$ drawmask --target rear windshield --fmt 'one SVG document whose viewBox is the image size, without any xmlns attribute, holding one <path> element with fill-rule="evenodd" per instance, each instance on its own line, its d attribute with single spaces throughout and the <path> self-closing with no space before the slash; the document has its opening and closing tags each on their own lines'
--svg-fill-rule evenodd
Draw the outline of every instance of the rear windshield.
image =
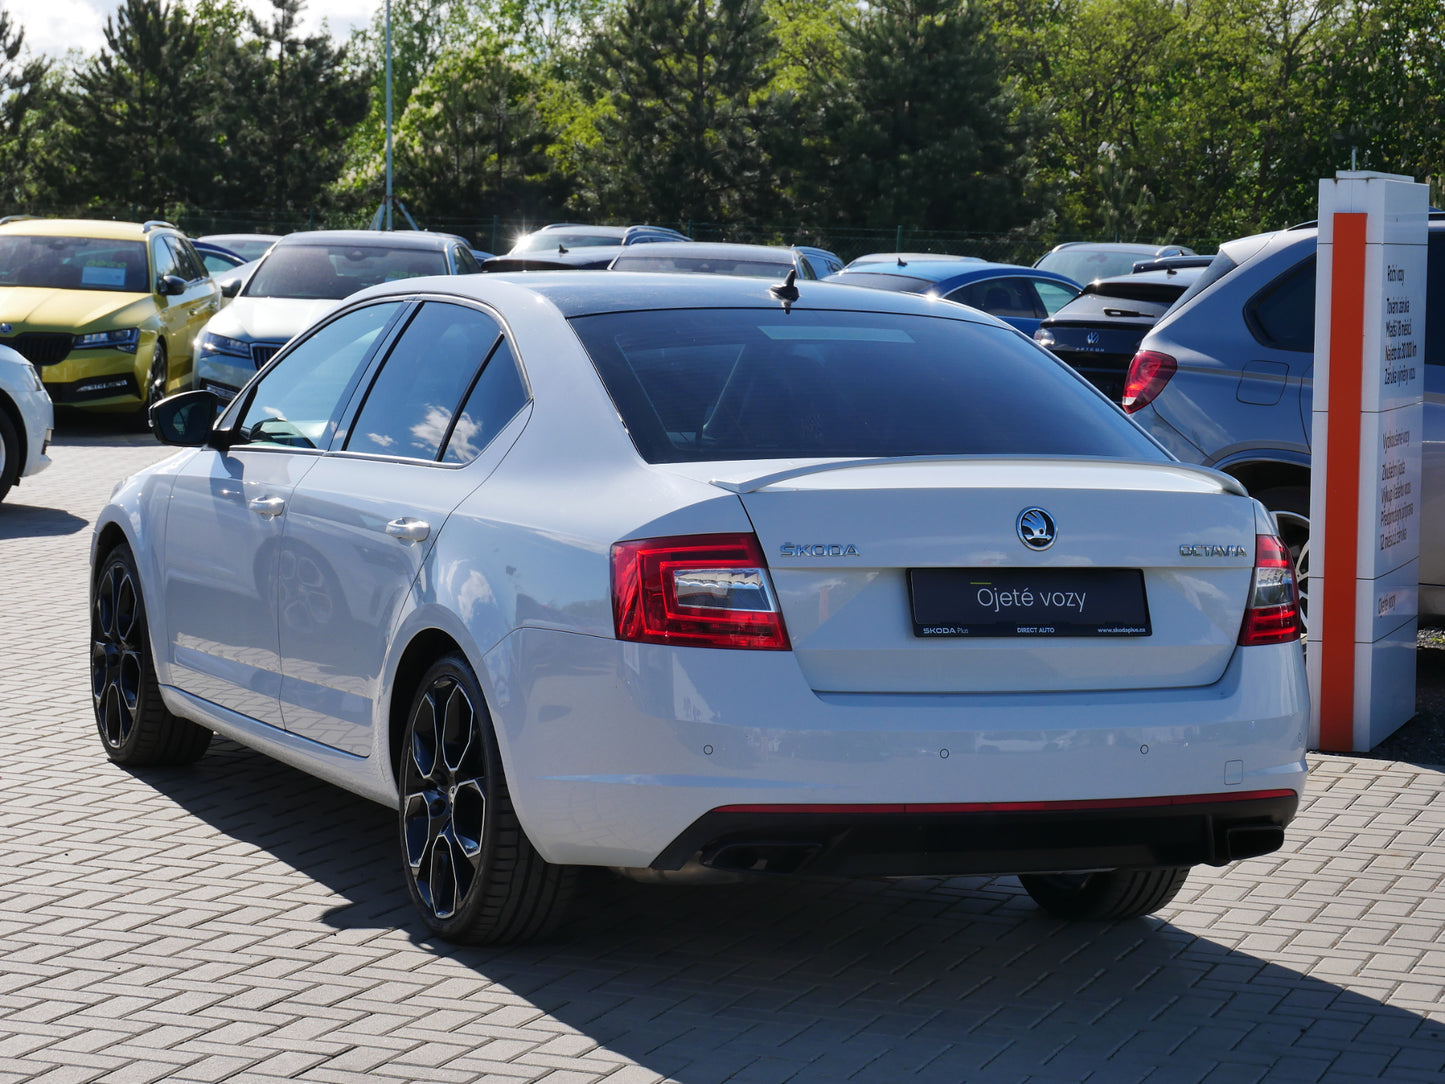
<svg viewBox="0 0 1445 1084">
<path fill-rule="evenodd" d="M 702 273 L 764 278 L 781 278 L 794 267 L 791 257 L 768 260 L 722 256 L 716 257 L 703 257 L 658 255 L 644 251 L 639 253 L 628 252 L 619 255 L 611 264 L 611 270 L 686 273 Z"/>
<path fill-rule="evenodd" d="M 828 280 L 838 284 L 862 286 L 898 292 L 925 292 L 936 285 L 936 280 L 912 276 L 865 272 L 848 272 Z"/>
<path fill-rule="evenodd" d="M 243 291 L 246 296 L 306 299 L 341 299 L 362 288 L 410 277 L 447 274 L 448 269 L 445 255 L 441 250 L 335 245 L 277 245 L 257 268 Z"/>
<path fill-rule="evenodd" d="M 587 247 L 618 246 L 623 242 L 622 232 L 600 234 L 586 231 L 576 232 L 549 231 L 545 233 L 537 233 L 529 235 L 521 240 L 511 249 L 509 254 L 550 251 L 556 251 L 559 245 L 567 249 Z"/>
<path fill-rule="evenodd" d="M 1185 301 L 1195 296 L 1214 283 L 1227 275 L 1238 267 L 1237 263 L 1227 255 L 1221 251 L 1176 301 L 1175 307 L 1180 306 Z"/>
<path fill-rule="evenodd" d="M 652 463 L 800 457 L 862 457 L 942 454 L 1098 456 L 1158 460 L 1165 455 L 1129 421 L 1063 363 L 1009 329 L 929 316 L 796 310 L 787 315 L 780 309 L 704 309 L 599 314 L 571 320 L 643 458 Z"/>
<path fill-rule="evenodd" d="M 49 289 L 94 290 L 130 293 L 149 293 L 151 289 L 147 268 L 147 256 L 144 242 L 60 236 L 0 236 L 0 286 L 36 287 Z"/>
</svg>

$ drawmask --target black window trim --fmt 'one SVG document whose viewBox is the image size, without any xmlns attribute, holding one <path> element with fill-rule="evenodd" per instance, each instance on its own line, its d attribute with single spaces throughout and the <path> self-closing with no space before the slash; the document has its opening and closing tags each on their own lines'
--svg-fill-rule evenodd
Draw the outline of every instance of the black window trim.
<svg viewBox="0 0 1445 1084">
<path fill-rule="evenodd" d="M 448 463 L 442 460 L 460 414 L 460 409 L 451 420 L 434 459 L 349 450 L 346 446 L 351 430 L 386 359 L 416 315 L 427 302 L 438 302 L 475 310 L 491 318 L 502 329 L 468 384 L 458 406 L 463 406 L 503 341 L 510 343 L 512 356 L 525 393 L 522 410 L 533 401 L 532 388 L 510 327 L 500 312 L 485 304 L 453 295 L 428 293 L 407 296 L 406 316 L 399 324 L 385 329 L 375 349 L 362 368 L 362 376 L 354 384 L 331 441 L 322 454 L 355 459 L 401 463 L 447 470 L 461 470 L 472 463 Z"/>
</svg>

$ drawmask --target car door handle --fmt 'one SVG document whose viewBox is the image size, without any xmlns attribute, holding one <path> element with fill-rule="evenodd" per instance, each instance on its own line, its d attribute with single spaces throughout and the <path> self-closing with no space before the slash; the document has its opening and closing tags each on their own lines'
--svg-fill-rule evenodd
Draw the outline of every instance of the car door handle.
<svg viewBox="0 0 1445 1084">
<path fill-rule="evenodd" d="M 191 316 L 199 316 L 214 311 L 214 303 L 208 302 L 188 311 Z"/>
<path fill-rule="evenodd" d="M 248 502 L 248 508 L 260 515 L 268 517 L 274 517 L 280 515 L 285 509 L 285 499 L 278 497 L 255 497 Z"/>
<path fill-rule="evenodd" d="M 420 542 L 428 538 L 430 531 L 429 524 L 420 520 L 408 518 L 400 518 L 387 522 L 385 529 L 387 534 L 407 542 Z"/>
</svg>

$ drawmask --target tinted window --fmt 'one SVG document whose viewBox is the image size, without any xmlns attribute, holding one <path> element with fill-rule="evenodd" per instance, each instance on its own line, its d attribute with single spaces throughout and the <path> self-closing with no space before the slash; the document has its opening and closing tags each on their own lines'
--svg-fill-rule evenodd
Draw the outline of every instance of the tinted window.
<svg viewBox="0 0 1445 1084">
<path fill-rule="evenodd" d="M 527 393 L 509 344 L 503 339 L 492 354 L 458 416 L 442 458 L 445 463 L 464 464 L 473 460 L 526 403 Z"/>
<path fill-rule="evenodd" d="M 910 276 L 868 272 L 848 272 L 830 280 L 841 284 L 863 286 L 897 292 L 923 292 L 934 285 L 934 280 Z"/>
<path fill-rule="evenodd" d="M 1265 288 L 1246 305 L 1246 319 L 1255 337 L 1263 344 L 1285 350 L 1312 351 L 1314 346 L 1314 328 L 1316 261 L 1313 254 Z"/>
<path fill-rule="evenodd" d="M 457 410 L 482 363 L 498 340 L 501 328 L 493 318 L 471 308 L 432 301 L 422 306 L 391 350 L 372 385 L 345 446 L 350 451 L 436 461 Z"/>
<path fill-rule="evenodd" d="M 124 241 L 69 237 L 0 235 L 0 286 L 37 287 L 56 289 L 98 290 L 148 294 L 153 288 L 148 276 L 145 244 L 140 241 Z"/>
<path fill-rule="evenodd" d="M 155 274 L 157 282 L 163 276 L 173 275 L 185 278 L 174 252 L 167 242 L 167 238 L 158 235 L 152 242 L 152 250 L 155 267 Z"/>
<path fill-rule="evenodd" d="M 340 299 L 365 287 L 417 276 L 446 274 L 448 269 L 444 252 L 440 249 L 390 248 L 371 246 L 295 244 L 275 246 L 251 277 L 243 292 L 248 296 L 312 299 Z"/>
<path fill-rule="evenodd" d="M 402 303 L 390 302 L 359 309 L 330 322 L 301 343 L 258 379 L 240 425 L 240 434 L 248 443 L 322 449 L 330 444 L 340 411 L 375 341 Z"/>
<path fill-rule="evenodd" d="M 661 256 L 644 251 L 638 252 L 623 252 L 611 264 L 612 270 L 690 273 L 705 273 L 776 279 L 781 280 L 795 266 L 790 258 L 780 258 L 776 260 L 741 258 L 724 256 L 716 257 Z"/>
<path fill-rule="evenodd" d="M 455 246 L 453 250 L 453 259 L 458 274 L 472 274 L 481 272 L 480 265 L 470 250 L 461 246 Z"/>
<path fill-rule="evenodd" d="M 194 282 L 207 277 L 208 273 L 204 264 L 188 242 L 181 238 L 167 237 L 166 241 L 171 247 L 179 274 L 188 282 Z"/>
<path fill-rule="evenodd" d="M 984 280 L 967 285 L 946 295 L 948 300 L 963 303 L 1000 317 L 1031 318 L 1044 316 L 1037 308 L 1034 293 L 1028 280 L 1017 277 L 1005 277 Z"/>
<path fill-rule="evenodd" d="M 960 320 L 922 316 L 807 310 L 672 310 L 579 317 L 572 320 L 642 456 L 650 462 L 805 457 L 857 457 L 938 454 L 1081 454 L 1157 460 L 1162 455 L 1146 437 L 1059 361 L 1011 331 Z M 1027 410 L 1017 407 L 1026 388 Z"/>
</svg>

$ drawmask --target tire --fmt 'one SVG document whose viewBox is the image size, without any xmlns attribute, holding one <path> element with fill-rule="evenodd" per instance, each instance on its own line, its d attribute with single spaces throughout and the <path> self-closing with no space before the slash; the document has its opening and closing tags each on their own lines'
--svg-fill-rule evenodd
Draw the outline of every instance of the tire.
<svg viewBox="0 0 1445 1084">
<path fill-rule="evenodd" d="M 4 409 L 0 409 L 0 501 L 4 500 L 9 491 L 17 481 L 22 466 L 21 457 L 21 448 L 18 433 L 9 416 Z"/>
<path fill-rule="evenodd" d="M 1149 869 L 1119 870 L 1080 874 L 1021 874 L 1019 879 L 1026 891 L 1042 909 L 1059 918 L 1095 920 L 1122 920 L 1149 914 L 1172 901 L 1184 885 L 1189 871 L 1188 867 L 1164 867 Z"/>
<path fill-rule="evenodd" d="M 147 380 L 144 413 L 148 416 L 150 407 L 154 405 L 166 397 L 169 380 L 169 369 L 168 354 L 164 338 L 158 336 Z"/>
<path fill-rule="evenodd" d="M 1296 582 L 1300 598 L 1301 622 L 1308 633 L 1310 502 L 1309 489 L 1301 486 L 1286 486 L 1262 491 L 1255 496 L 1273 514 L 1279 534 L 1294 561 Z"/>
<path fill-rule="evenodd" d="M 578 870 L 545 862 L 527 839 L 512 806 L 493 728 L 478 681 L 464 657 L 452 653 L 438 660 L 424 675 L 409 712 L 401 756 L 399 824 L 403 872 L 412 900 L 429 929 L 444 940 L 462 944 L 517 943 L 543 937 L 560 922 L 575 890 Z"/>
<path fill-rule="evenodd" d="M 108 757 L 116 763 L 131 766 L 193 763 L 204 754 L 212 738 L 210 730 L 170 713 L 163 703 L 152 659 L 139 578 L 130 548 L 121 544 L 106 554 L 92 583 L 91 616 L 91 662 L 92 698 L 98 732 Z"/>
</svg>

